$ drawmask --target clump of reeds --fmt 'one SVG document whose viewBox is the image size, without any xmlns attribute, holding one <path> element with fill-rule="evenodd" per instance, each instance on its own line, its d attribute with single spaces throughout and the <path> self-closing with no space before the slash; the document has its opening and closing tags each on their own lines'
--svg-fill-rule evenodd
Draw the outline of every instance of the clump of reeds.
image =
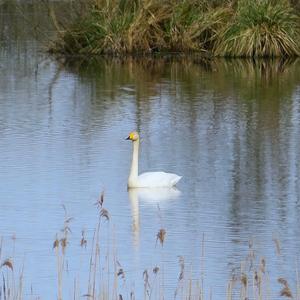
<svg viewBox="0 0 300 300">
<path fill-rule="evenodd" d="M 227 6 L 221 6 L 213 7 L 209 2 L 190 0 L 186 0 L 181 2 L 173 3 L 173 10 L 164 32 L 165 36 L 166 44 L 165 50 L 169 51 L 182 52 L 207 52 L 211 50 L 217 39 L 219 30 L 225 25 L 230 11 Z"/>
<path fill-rule="evenodd" d="M 74 287 L 73 300 L 85 298 L 93 300 L 112 299 L 126 299 L 135 300 L 135 290 L 129 290 L 126 284 L 126 272 L 115 255 L 112 257 L 114 266 L 112 274 L 109 273 L 110 268 L 105 266 L 101 256 L 104 256 L 103 249 L 100 251 L 99 243 L 101 226 L 97 225 L 91 247 L 91 254 L 89 267 L 90 271 L 87 283 L 87 293 L 82 294 L 76 290 L 76 280 Z M 236 274 L 233 274 L 228 284 L 227 295 L 226 300 L 238 299 L 242 300 L 251 299 L 272 299 L 269 288 L 269 274 L 265 258 L 258 258 L 252 240 L 249 243 L 249 253 L 245 260 L 241 263 L 241 267 L 235 270 Z M 183 256 L 179 256 L 179 267 L 178 282 L 173 297 L 175 299 L 195 299 L 204 300 L 213 298 L 213 292 L 204 294 L 204 288 L 203 279 L 199 278 L 193 278 L 192 273 L 187 265 Z M 22 293 L 23 277 L 23 270 L 21 271 L 19 283 L 14 282 L 13 274 L 15 267 L 13 260 L 9 258 L 1 260 L 1 242 L 0 244 L 0 271 L 3 277 L 0 281 L 0 299 L 13 300 L 19 300 L 23 299 Z M 142 275 L 144 288 L 144 297 L 139 299 L 149 300 L 152 299 L 167 299 L 164 293 L 163 276 L 164 269 L 156 265 L 151 269 L 145 269 Z M 67 269 L 63 267 L 66 260 L 67 253 L 66 248 L 68 244 L 70 230 L 69 225 L 71 219 L 66 214 L 62 231 L 58 234 L 53 246 L 58 253 L 59 272 L 58 276 L 62 281 L 62 275 Z M 280 288 L 277 296 L 292 299 L 299 299 L 299 294 L 293 290 L 285 278 L 279 276 L 278 281 Z M 98 225 L 102 220 L 106 222 L 111 220 L 107 210 L 102 207 L 103 201 L 103 193 L 97 202 L 99 219 L 98 220 Z M 155 244 L 160 243 L 163 249 L 166 233 L 165 229 L 160 229 L 157 234 Z M 103 276 L 103 272 L 110 276 L 114 276 L 114 282 L 111 287 L 108 279 L 107 283 Z M 79 245 L 85 249 L 87 242 L 84 231 Z M 58 299 L 63 299 L 62 294 L 62 285 L 58 285 Z M 122 283 L 122 292 L 117 282 L 119 279 Z M 109 258 L 105 258 L 107 263 L 109 264 Z M 297 287 L 299 283 L 297 274 Z"/>
<path fill-rule="evenodd" d="M 170 52 L 205 52 L 212 55 L 238 57 L 271 56 L 292 56 L 300 54 L 299 17 L 294 10 L 289 0 L 245 0 L 233 1 L 183 0 L 184 1 L 170 0 L 162 2 L 158 0 L 118 0 L 114 1 L 98 0 L 90 0 L 83 11 L 72 23 L 65 26 L 58 23 L 55 14 L 51 11 L 53 22 L 58 33 L 57 38 L 50 47 L 51 52 L 69 55 L 80 54 L 85 55 L 137 53 Z"/>
<path fill-rule="evenodd" d="M 125 50 L 125 34 L 131 24 L 135 10 L 136 10 L 135 1 L 115 1 L 95 0 L 89 2 L 88 8 L 70 25 L 66 27 L 56 28 L 59 33 L 56 41 L 54 41 L 50 48 L 50 51 L 66 54 L 97 54 L 123 52 Z"/>
<path fill-rule="evenodd" d="M 172 0 L 162 2 L 158 0 L 121 0 L 115 1 L 95 0 L 90 2 L 90 7 L 78 18 L 72 24 L 65 27 L 59 28 L 54 14 L 52 13 L 53 22 L 58 33 L 57 38 L 50 47 L 50 52 L 60 53 L 69 55 L 76 54 L 94 54 L 149 53 L 167 51 L 177 52 L 188 51 L 195 51 L 202 52 L 212 48 L 217 36 L 218 30 L 224 26 L 224 21 L 228 15 L 228 6 L 213 5 L 216 1 L 198 0 L 186 0 L 182 1 Z"/>
<path fill-rule="evenodd" d="M 105 254 L 103 241 L 104 237 L 102 225 L 111 223 L 111 217 L 107 209 L 103 208 L 104 200 L 104 193 L 101 194 L 96 203 L 97 209 L 97 224 L 94 231 L 92 243 L 88 243 L 85 231 L 82 231 L 79 245 L 82 249 L 91 248 L 90 263 L 85 266 L 90 269 L 88 279 L 84 280 L 85 293 L 80 293 L 80 287 L 75 279 L 73 299 L 89 299 L 93 300 L 128 299 L 132 300 L 139 299 L 149 300 L 154 299 L 197 299 L 202 300 L 213 299 L 213 291 L 204 294 L 204 233 L 202 238 L 201 253 L 201 271 L 198 278 L 194 278 L 192 274 L 192 268 L 183 256 L 179 256 L 179 271 L 177 285 L 172 297 L 165 293 L 164 278 L 164 256 L 159 264 L 155 264 L 152 268 L 145 269 L 142 275 L 144 290 L 144 297 L 136 298 L 134 289 L 129 289 L 126 280 L 126 271 L 117 258 L 116 250 L 108 248 Z M 263 300 L 271 299 L 270 282 L 270 276 L 266 259 L 258 256 L 253 239 L 248 243 L 248 254 L 239 267 L 232 270 L 232 275 L 227 287 L 227 300 L 240 299 L 240 300 L 253 299 Z M 17 267 L 13 258 L 2 258 L 2 239 L 0 239 L 0 273 L 3 277 L 0 281 L 0 300 L 23 300 L 23 267 L 19 276 L 19 282 L 15 281 L 14 273 Z M 70 234 L 70 224 L 73 219 L 69 217 L 64 206 L 65 213 L 63 227 L 56 236 L 53 246 L 57 254 L 58 272 L 58 286 L 57 299 L 63 299 L 62 292 L 65 292 L 66 287 L 62 288 L 62 281 L 66 268 Z M 278 279 L 280 290 L 276 294 L 280 297 L 292 299 L 300 299 L 298 270 L 296 276 L 296 288 L 280 275 Z M 163 251 L 167 240 L 166 230 L 161 226 L 153 240 L 153 245 Z M 280 256 L 279 238 L 274 237 L 276 254 Z M 114 279 L 111 285 L 110 279 Z"/>
<path fill-rule="evenodd" d="M 290 56 L 299 56 L 300 52 L 300 21 L 299 17 L 294 10 L 288 0 L 239 0 L 236 11 L 231 20 L 219 35 L 214 51 L 215 54 L 220 56 L 241 57 L 267 57 Z"/>
</svg>

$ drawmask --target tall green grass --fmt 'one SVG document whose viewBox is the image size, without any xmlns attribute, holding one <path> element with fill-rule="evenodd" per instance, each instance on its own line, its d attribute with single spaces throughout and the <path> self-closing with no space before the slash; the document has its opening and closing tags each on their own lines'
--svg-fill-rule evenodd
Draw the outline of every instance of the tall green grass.
<svg viewBox="0 0 300 300">
<path fill-rule="evenodd" d="M 300 54 L 299 30 L 300 26 L 299 18 L 295 13 L 289 2 L 285 0 L 276 1 L 272 0 L 257 0 L 253 1 L 247 0 L 239 0 L 235 14 L 232 19 L 227 25 L 224 30 L 219 33 L 219 37 L 214 51 L 216 55 L 235 57 L 266 57 L 289 56 L 295 56 Z"/>
<path fill-rule="evenodd" d="M 51 52 L 70 55 L 128 54 L 162 52 L 198 52 L 218 56 L 243 57 L 272 56 L 294 56 L 300 54 L 300 19 L 289 0 L 242 0 L 236 1 L 180 0 L 169 0 L 162 2 L 158 0 L 90 0 L 85 6 L 71 24 L 60 27 L 57 23 L 54 13 L 51 13 L 58 35 L 49 48 Z"/>
</svg>

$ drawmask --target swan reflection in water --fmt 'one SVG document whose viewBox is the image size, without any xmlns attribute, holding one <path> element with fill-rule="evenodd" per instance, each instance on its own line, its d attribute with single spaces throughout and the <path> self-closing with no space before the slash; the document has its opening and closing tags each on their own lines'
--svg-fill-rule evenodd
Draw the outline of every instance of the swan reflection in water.
<svg viewBox="0 0 300 300">
<path fill-rule="evenodd" d="M 156 206 L 166 202 L 167 201 L 176 200 L 180 196 L 181 192 L 175 187 L 169 188 L 129 188 L 128 193 L 131 206 L 132 215 L 133 221 L 132 225 L 133 235 L 134 246 L 137 247 L 139 246 L 139 240 L 140 224 L 139 203 L 142 202 L 147 204 L 145 205 L 154 205 Z"/>
</svg>

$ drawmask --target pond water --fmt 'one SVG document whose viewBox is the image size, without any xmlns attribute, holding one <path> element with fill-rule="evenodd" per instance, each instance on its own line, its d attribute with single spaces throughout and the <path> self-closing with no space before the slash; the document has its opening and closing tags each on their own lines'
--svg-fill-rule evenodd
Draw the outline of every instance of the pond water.
<svg viewBox="0 0 300 300">
<path fill-rule="evenodd" d="M 159 292 L 164 293 L 165 299 L 173 299 L 180 272 L 179 256 L 185 257 L 185 278 L 200 280 L 206 299 L 225 299 L 228 281 L 253 249 L 257 259 L 264 258 L 269 279 L 269 299 L 275 299 L 280 291 L 279 277 L 285 277 L 295 292 L 297 263 L 300 252 L 300 141 L 300 61 L 262 61 L 218 60 L 208 61 L 195 57 L 168 57 L 129 59 L 92 58 L 83 61 L 77 57 L 70 62 L 50 58 L 44 53 L 45 37 L 38 40 L 31 30 L 33 23 L 46 23 L 43 7 L 26 3 L 20 15 L 19 10 L 9 5 L 1 5 L 0 61 L 0 234 L 3 238 L 1 261 L 11 257 L 17 272 L 24 265 L 24 298 L 56 299 L 57 295 L 57 266 L 53 242 L 63 226 L 65 210 L 71 218 L 66 271 L 63 282 L 64 299 L 71 299 L 75 278 L 79 279 L 80 295 L 87 294 L 91 240 L 99 218 L 95 203 L 104 190 L 104 206 L 109 212 L 110 220 L 101 222 L 100 254 L 115 256 L 125 273 L 125 279 L 118 279 L 120 287 L 129 296 L 131 290 L 135 291 L 136 299 L 142 299 L 144 288 L 143 272 L 159 266 L 161 275 Z M 176 191 L 128 191 L 126 186 L 131 160 L 132 144 L 124 140 L 134 128 L 141 134 L 140 171 L 163 170 L 183 175 Z M 162 227 L 166 232 L 163 248 L 157 239 L 157 233 Z M 88 248 L 80 247 L 81 231 L 85 231 Z"/>
</svg>

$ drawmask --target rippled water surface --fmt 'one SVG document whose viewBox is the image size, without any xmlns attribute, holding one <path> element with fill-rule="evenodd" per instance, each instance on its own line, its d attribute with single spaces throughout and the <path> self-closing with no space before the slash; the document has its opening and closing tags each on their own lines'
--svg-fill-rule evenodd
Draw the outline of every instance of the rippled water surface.
<svg viewBox="0 0 300 300">
<path fill-rule="evenodd" d="M 82 286 L 80 293 L 84 295 L 88 274 L 88 259 L 94 230 L 97 224 L 97 209 L 94 204 L 104 190 L 104 207 L 109 211 L 110 221 L 101 223 L 101 254 L 115 256 L 125 273 L 125 280 L 119 279 L 120 286 L 126 291 L 135 290 L 138 299 L 142 298 L 144 286 L 143 270 L 160 266 L 165 299 L 173 299 L 180 271 L 179 256 L 184 256 L 186 276 L 194 280 L 201 278 L 206 299 L 225 299 L 227 283 L 253 247 L 257 259 L 264 257 L 270 280 L 270 299 L 276 298 L 281 290 L 276 278 L 285 277 L 295 287 L 297 261 L 300 253 L 300 165 L 300 61 L 250 61 L 228 60 L 204 61 L 198 58 L 117 59 L 91 58 L 83 62 L 78 58 L 70 62 L 56 61 L 43 53 L 44 42 L 36 39 L 28 24 L 12 6 L 1 7 L 0 67 L 0 233 L 3 238 L 2 259 L 10 256 L 19 269 L 24 262 L 24 292 L 46 299 L 54 299 L 57 295 L 56 257 L 52 245 L 64 222 L 64 204 L 68 215 L 74 218 L 70 223 L 71 232 L 67 251 L 68 263 L 63 285 L 65 298 L 71 300 L 75 277 Z M 164 170 L 183 175 L 176 191 L 127 191 L 126 183 L 131 161 L 131 144 L 124 139 L 132 129 L 137 129 L 141 136 L 140 170 Z M 25 8 L 25 17 L 39 23 L 45 22 L 39 6 Z M 156 236 L 161 227 L 166 230 L 164 245 L 160 246 Z M 88 241 L 87 249 L 80 247 L 82 229 Z"/>
</svg>

